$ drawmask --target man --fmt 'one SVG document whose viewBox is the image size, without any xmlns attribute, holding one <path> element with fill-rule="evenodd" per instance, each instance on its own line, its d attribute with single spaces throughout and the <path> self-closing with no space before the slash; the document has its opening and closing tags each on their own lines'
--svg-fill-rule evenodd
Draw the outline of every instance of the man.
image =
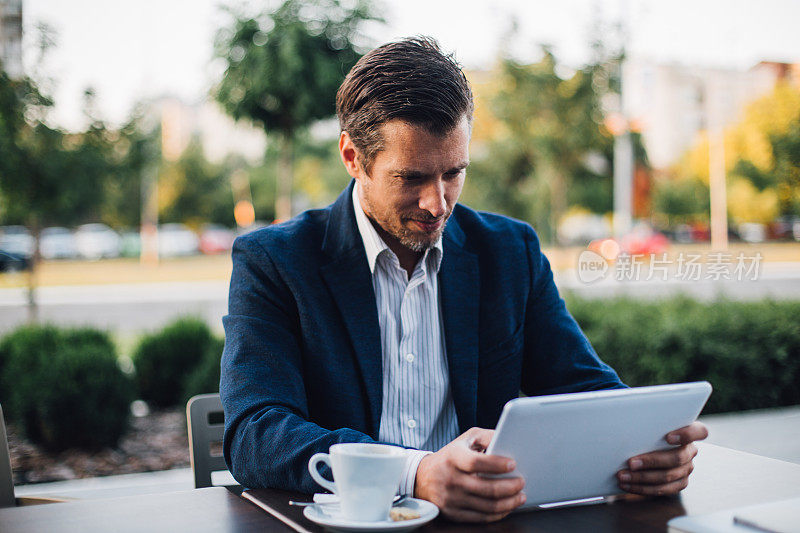
<svg viewBox="0 0 800 533">
<path fill-rule="evenodd" d="M 305 468 L 310 456 L 340 442 L 387 442 L 407 448 L 406 468 L 399 491 L 435 502 L 448 518 L 466 521 L 499 520 L 525 501 L 523 478 L 497 479 L 479 475 L 512 471 L 514 461 L 484 454 L 497 421 L 505 403 L 522 392 L 533 395 L 624 387 L 614 371 L 599 359 L 560 299 L 547 261 L 531 226 L 504 217 L 473 211 L 456 203 L 464 182 L 473 107 L 470 87 L 457 64 L 428 39 L 412 39 L 385 45 L 364 56 L 349 73 L 336 96 L 341 131 L 339 145 L 342 161 L 354 180 L 331 207 L 304 213 L 288 222 L 237 239 L 233 252 L 233 268 L 220 389 L 225 412 L 224 455 L 235 478 L 248 488 L 266 486 L 311 492 L 318 490 Z M 673 494 L 685 487 L 696 451 L 692 442 L 707 436 L 702 424 L 693 424 L 670 435 L 682 446 L 633 458 L 618 478 L 623 489 L 640 494 Z"/>
</svg>

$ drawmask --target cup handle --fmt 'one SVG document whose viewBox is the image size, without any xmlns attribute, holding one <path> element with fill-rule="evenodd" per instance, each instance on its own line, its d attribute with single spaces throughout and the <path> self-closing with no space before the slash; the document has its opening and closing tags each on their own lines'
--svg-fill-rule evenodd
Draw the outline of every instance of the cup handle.
<svg viewBox="0 0 800 533">
<path fill-rule="evenodd" d="M 317 468 L 320 462 L 325 463 L 329 468 L 331 466 L 329 454 L 325 453 L 317 453 L 311 457 L 308 464 L 308 468 L 312 478 L 320 485 L 324 488 L 336 494 L 337 492 L 335 482 L 325 479 L 319 472 Z"/>
</svg>

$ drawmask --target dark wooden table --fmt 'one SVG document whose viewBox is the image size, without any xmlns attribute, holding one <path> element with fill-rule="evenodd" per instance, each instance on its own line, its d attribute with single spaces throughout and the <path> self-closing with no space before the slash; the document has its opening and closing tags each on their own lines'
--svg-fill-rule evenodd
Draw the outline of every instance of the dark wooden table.
<svg viewBox="0 0 800 533">
<path fill-rule="evenodd" d="M 503 533 L 532 532 L 666 532 L 668 520 L 677 516 L 703 514 L 754 504 L 800 496 L 800 465 L 737 451 L 701 442 L 689 486 L 678 497 L 648 498 L 633 497 L 615 502 L 513 514 L 498 523 L 487 525 L 475 525 L 455 524 L 440 518 L 417 530 L 421 533 L 442 532 L 486 532 Z M 295 530 L 315 533 L 323 530 L 302 516 L 302 509 L 286 505 L 289 499 L 309 500 L 308 496 L 269 489 L 250 491 L 277 513 L 301 526 Z"/>
<path fill-rule="evenodd" d="M 800 465 L 766 458 L 702 443 L 689 486 L 679 497 L 623 500 L 614 503 L 513 514 L 497 524 L 472 526 L 452 523 L 440 518 L 420 529 L 420 533 L 441 532 L 538 532 L 585 531 L 593 533 L 624 531 L 666 531 L 667 521 L 675 516 L 702 514 L 748 505 L 800 496 Z M 0 533 L 26 532 L 168 531 L 289 532 L 293 530 L 264 510 L 223 488 L 211 488 L 183 492 L 44 505 L 0 510 Z M 294 522 L 301 531 L 317 532 L 323 530 L 302 517 L 302 509 L 288 506 L 288 499 L 309 499 L 304 495 L 268 489 L 252 492 L 268 504 L 273 513 Z"/>
<path fill-rule="evenodd" d="M 185 491 L 95 500 L 89 500 L 12 508 L 0 509 L 0 533 L 28 532 L 33 533 L 52 532 L 56 533 L 135 532 L 171 532 L 261 532 L 266 533 L 291 531 L 282 523 L 222 486 Z"/>
</svg>

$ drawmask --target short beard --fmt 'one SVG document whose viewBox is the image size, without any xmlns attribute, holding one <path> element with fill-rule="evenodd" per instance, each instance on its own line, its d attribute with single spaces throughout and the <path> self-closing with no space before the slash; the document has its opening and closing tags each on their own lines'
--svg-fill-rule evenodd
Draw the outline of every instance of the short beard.
<svg viewBox="0 0 800 533">
<path fill-rule="evenodd" d="M 436 243 L 441 237 L 447 222 L 446 218 L 440 229 L 435 234 L 430 235 L 435 238 L 431 240 L 426 239 L 422 240 L 420 239 L 412 233 L 401 227 L 399 235 L 393 235 L 405 247 L 415 252 L 424 252 L 429 249 L 434 247 Z"/>
<path fill-rule="evenodd" d="M 428 239 L 422 240 L 411 232 L 401 225 L 395 232 L 381 226 L 382 230 L 396 239 L 403 246 L 415 252 L 420 253 L 434 247 L 441 237 L 443 233 L 452 210 L 445 215 L 442 226 L 436 233 L 432 235 L 433 239 L 429 240 Z M 375 211 L 371 202 L 368 197 L 367 188 L 362 185 L 363 189 L 363 197 L 370 214 L 374 214 Z M 398 219 L 402 221 L 402 216 Z"/>
</svg>

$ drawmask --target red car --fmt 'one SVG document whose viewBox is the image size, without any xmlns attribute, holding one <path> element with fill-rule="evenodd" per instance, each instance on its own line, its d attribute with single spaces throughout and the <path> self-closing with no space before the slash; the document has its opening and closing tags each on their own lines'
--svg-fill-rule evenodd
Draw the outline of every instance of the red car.
<svg viewBox="0 0 800 533">
<path fill-rule="evenodd" d="M 199 249 L 204 254 L 216 254 L 228 252 L 231 250 L 233 242 L 236 236 L 235 232 L 223 226 L 217 225 L 206 225 L 201 229 Z"/>
</svg>

